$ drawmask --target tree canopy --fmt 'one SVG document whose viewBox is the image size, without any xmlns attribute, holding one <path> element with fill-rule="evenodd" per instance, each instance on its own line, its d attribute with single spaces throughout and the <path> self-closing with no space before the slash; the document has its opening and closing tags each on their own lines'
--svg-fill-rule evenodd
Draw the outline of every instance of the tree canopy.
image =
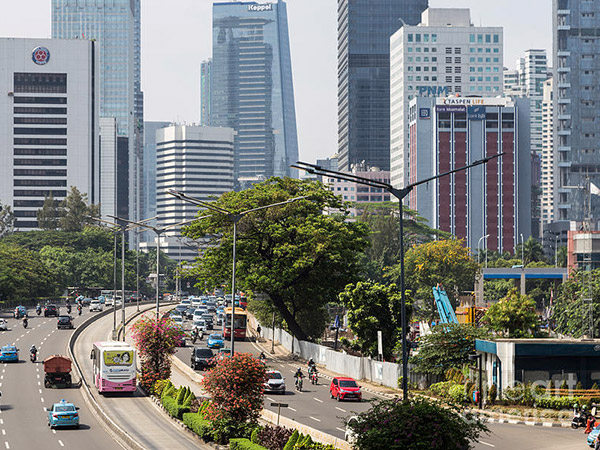
<svg viewBox="0 0 600 450">
<path fill-rule="evenodd" d="M 13 232 L 14 229 L 15 217 L 10 205 L 2 205 L 0 202 L 0 238 L 1 238 Z"/>
<path fill-rule="evenodd" d="M 518 293 L 516 288 L 512 288 L 506 296 L 496 303 L 490 306 L 484 317 L 484 320 L 492 330 L 497 332 L 509 338 L 518 338 L 532 336 L 537 331 L 539 324 L 539 320 L 535 310 L 535 301 L 527 295 L 522 295 Z"/>
<path fill-rule="evenodd" d="M 87 205 L 87 194 L 82 194 L 76 187 L 72 186 L 66 197 L 61 203 L 61 212 L 59 222 L 59 227 L 65 231 L 82 231 L 85 226 L 95 224 L 91 217 L 99 217 L 99 205 Z"/>
<path fill-rule="evenodd" d="M 272 178 L 245 191 L 225 193 L 214 202 L 215 206 L 231 211 L 240 212 L 301 196 L 308 198 L 277 207 L 263 209 L 244 216 L 237 224 L 237 262 L 236 281 L 239 289 L 266 294 L 278 311 L 293 335 L 304 340 L 311 336 L 319 336 L 328 320 L 324 305 L 336 299 L 337 295 L 347 284 L 357 279 L 359 257 L 367 246 L 368 225 L 361 223 L 346 222 L 347 205 L 319 182 L 286 178 Z M 213 243 L 196 262 L 192 273 L 197 276 L 199 286 L 231 285 L 233 230 L 232 221 L 225 215 L 213 211 L 209 217 L 191 224 L 185 231 L 186 236 L 197 239 L 209 235 L 213 235 Z M 336 211 L 336 214 L 322 214 L 325 210 Z M 206 215 L 207 210 L 198 214 Z"/>
<path fill-rule="evenodd" d="M 61 213 L 59 206 L 60 202 L 56 201 L 54 198 L 52 191 L 50 191 L 49 195 L 45 199 L 42 208 L 38 210 L 37 214 L 38 226 L 41 230 L 57 230 L 59 226 L 60 217 Z"/>
<path fill-rule="evenodd" d="M 589 327 L 590 309 L 593 315 L 593 329 L 597 331 L 600 327 L 600 270 L 588 271 L 578 270 L 571 273 L 568 279 L 563 282 L 560 286 L 553 302 L 553 307 L 552 318 L 556 332 L 578 338 L 589 334 Z M 588 299 L 592 299 L 590 304 Z M 594 337 L 598 337 L 597 333 Z"/>
</svg>

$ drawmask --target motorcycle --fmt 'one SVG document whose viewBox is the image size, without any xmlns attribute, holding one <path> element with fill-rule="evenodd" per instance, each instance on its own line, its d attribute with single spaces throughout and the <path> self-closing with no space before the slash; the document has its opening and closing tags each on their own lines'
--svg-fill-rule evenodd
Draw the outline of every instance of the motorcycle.
<svg viewBox="0 0 600 450">
<path fill-rule="evenodd" d="M 575 408 L 574 411 L 574 415 L 572 419 L 571 426 L 574 429 L 585 427 L 587 426 L 588 419 L 593 416 L 591 413 L 583 409 L 579 409 Z"/>
<path fill-rule="evenodd" d="M 198 339 L 198 334 L 197 330 L 194 330 L 192 333 L 192 343 L 195 344 L 197 339 Z"/>
<path fill-rule="evenodd" d="M 295 385 L 297 391 L 302 392 L 303 380 L 303 378 L 301 377 L 297 377 L 296 380 Z"/>
<path fill-rule="evenodd" d="M 78 315 L 81 315 L 82 314 L 82 310 L 81 306 L 78 306 Z"/>
<path fill-rule="evenodd" d="M 31 352 L 30 355 L 30 360 L 32 363 L 36 362 L 37 358 L 37 353 L 35 352 Z"/>
<path fill-rule="evenodd" d="M 68 315 L 69 314 L 71 313 L 71 305 L 67 305 L 66 307 Z"/>
<path fill-rule="evenodd" d="M 37 307 L 36 308 L 36 312 L 38 316 L 41 314 L 41 307 L 39 306 Z"/>
<path fill-rule="evenodd" d="M 311 383 L 314 385 L 318 384 L 318 375 L 316 370 L 311 372 L 310 377 Z"/>
<path fill-rule="evenodd" d="M 24 318 L 22 324 L 23 322 L 23 327 L 26 329 L 28 325 L 28 322 L 26 318 Z"/>
</svg>

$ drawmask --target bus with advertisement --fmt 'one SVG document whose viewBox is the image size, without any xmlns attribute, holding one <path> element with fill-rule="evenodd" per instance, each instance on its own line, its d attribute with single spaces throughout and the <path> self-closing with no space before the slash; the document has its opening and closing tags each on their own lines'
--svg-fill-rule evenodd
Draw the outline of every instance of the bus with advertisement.
<svg viewBox="0 0 600 450">
<path fill-rule="evenodd" d="M 136 389 L 136 352 L 135 348 L 126 342 L 114 341 L 104 341 L 102 342 L 95 342 L 90 356 L 93 362 L 93 371 L 94 383 L 99 393 L 114 392 L 129 392 L 133 393 Z"/>
<path fill-rule="evenodd" d="M 246 336 L 247 320 L 247 314 L 246 310 L 240 308 L 236 308 L 235 312 L 234 323 L 234 338 L 243 340 Z M 226 339 L 231 339 L 231 324 L 232 312 L 233 308 L 229 307 L 224 309 L 225 318 L 223 334 Z"/>
</svg>

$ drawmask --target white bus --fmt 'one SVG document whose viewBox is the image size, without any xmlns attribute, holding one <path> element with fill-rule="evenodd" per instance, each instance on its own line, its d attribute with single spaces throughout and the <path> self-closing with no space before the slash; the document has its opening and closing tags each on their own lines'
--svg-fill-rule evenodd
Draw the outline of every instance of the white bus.
<svg viewBox="0 0 600 450">
<path fill-rule="evenodd" d="M 109 392 L 134 392 L 136 388 L 136 352 L 135 348 L 125 342 L 115 341 L 95 342 L 90 356 L 93 361 L 93 369 L 94 383 L 100 393 Z"/>
</svg>

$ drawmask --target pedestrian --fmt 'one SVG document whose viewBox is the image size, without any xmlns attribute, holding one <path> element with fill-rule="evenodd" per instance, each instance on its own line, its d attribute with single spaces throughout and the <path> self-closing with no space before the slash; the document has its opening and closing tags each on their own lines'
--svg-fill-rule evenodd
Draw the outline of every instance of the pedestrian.
<svg viewBox="0 0 600 450">
<path fill-rule="evenodd" d="M 262 330 L 260 325 L 257 325 L 257 326 L 256 330 L 258 335 L 260 335 L 261 331 Z"/>
</svg>

